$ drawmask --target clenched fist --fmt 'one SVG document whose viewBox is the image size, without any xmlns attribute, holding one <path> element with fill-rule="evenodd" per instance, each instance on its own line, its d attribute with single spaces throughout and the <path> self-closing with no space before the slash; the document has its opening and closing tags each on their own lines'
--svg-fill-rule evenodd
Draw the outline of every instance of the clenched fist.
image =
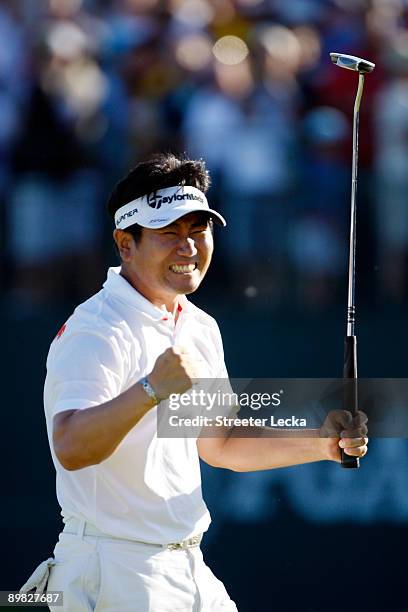
<svg viewBox="0 0 408 612">
<path fill-rule="evenodd" d="M 187 350 L 181 347 L 174 346 L 169 348 L 157 358 L 155 365 L 148 379 L 154 390 L 157 396 L 160 400 L 167 399 L 170 395 L 174 393 L 178 394 L 183 393 L 192 387 L 193 380 L 199 378 L 199 369 L 197 360 L 194 360 Z"/>
<path fill-rule="evenodd" d="M 368 442 L 367 433 L 367 415 L 360 410 L 353 416 L 350 411 L 342 410 L 332 410 L 328 414 L 320 430 L 320 436 L 328 438 L 327 443 L 329 459 L 340 461 L 341 459 L 340 449 L 344 449 L 346 454 L 357 457 L 363 457 L 367 452 L 367 446 Z"/>
</svg>

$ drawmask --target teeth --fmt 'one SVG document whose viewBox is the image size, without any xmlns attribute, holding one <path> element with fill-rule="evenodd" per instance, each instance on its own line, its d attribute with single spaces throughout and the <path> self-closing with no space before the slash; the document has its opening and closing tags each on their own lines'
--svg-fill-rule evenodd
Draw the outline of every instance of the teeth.
<svg viewBox="0 0 408 612">
<path fill-rule="evenodd" d="M 196 267 L 196 264 L 180 265 L 175 265 L 175 264 L 170 266 L 170 268 L 173 272 L 180 273 L 189 273 L 194 271 Z"/>
</svg>

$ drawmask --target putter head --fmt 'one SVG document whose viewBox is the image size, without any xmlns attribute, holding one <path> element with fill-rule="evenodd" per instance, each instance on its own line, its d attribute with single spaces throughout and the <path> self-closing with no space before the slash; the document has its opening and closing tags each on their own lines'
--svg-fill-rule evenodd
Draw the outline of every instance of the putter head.
<svg viewBox="0 0 408 612">
<path fill-rule="evenodd" d="M 334 64 L 340 67 L 350 70 L 365 74 L 373 71 L 375 67 L 375 64 L 367 60 L 358 57 L 345 54 L 337 53 L 330 53 L 331 59 Z"/>
</svg>

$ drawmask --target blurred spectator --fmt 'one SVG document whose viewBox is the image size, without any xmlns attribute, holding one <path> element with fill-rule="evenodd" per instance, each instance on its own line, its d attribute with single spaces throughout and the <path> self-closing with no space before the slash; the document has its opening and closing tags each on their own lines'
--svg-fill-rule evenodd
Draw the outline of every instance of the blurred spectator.
<svg viewBox="0 0 408 612">
<path fill-rule="evenodd" d="M 97 288 L 100 278 L 100 242 L 102 217 L 98 209 L 100 202 L 101 176 L 88 145 L 94 135 L 92 131 L 98 110 L 106 96 L 107 85 L 104 76 L 88 54 L 87 37 L 77 26 L 69 22 L 60 22 L 50 26 L 46 39 L 47 48 L 34 73 L 23 122 L 14 155 L 14 184 L 9 197 L 8 216 L 8 255 L 16 273 L 10 298 L 24 309 L 49 301 L 65 298 L 85 296 Z"/>
<path fill-rule="evenodd" d="M 10 179 L 11 165 L 11 151 L 18 134 L 23 108 L 23 104 L 26 92 L 27 73 L 26 58 L 26 44 L 22 27 L 18 20 L 18 15 L 10 2 L 1 2 L 0 7 L 0 35 L 2 42 L 2 49 L 0 55 L 0 229 L 0 287 L 5 284 L 8 272 L 5 268 L 5 251 L 4 246 L 6 238 L 6 220 L 5 198 Z"/>
<path fill-rule="evenodd" d="M 384 58 L 390 73 L 390 77 L 377 98 L 375 123 L 376 127 L 376 151 L 375 164 L 377 179 L 375 192 L 377 237 L 379 249 L 378 258 L 381 273 L 380 278 L 383 291 L 388 299 L 401 302 L 406 296 L 407 289 L 408 255 L 408 223 L 407 204 L 408 182 L 407 162 L 408 158 L 408 32 L 402 32 L 395 38 L 386 51 Z"/>
<path fill-rule="evenodd" d="M 336 284 L 345 270 L 348 235 L 349 212 L 350 169 L 342 154 L 344 141 L 348 141 L 351 125 L 343 113 L 331 107 L 317 107 L 307 113 L 302 122 L 302 145 L 299 150 L 298 168 L 299 182 L 299 191 L 297 195 L 297 212 L 290 234 L 290 256 L 296 270 L 297 299 L 300 303 L 313 307 L 326 305 L 336 298 Z"/>
<path fill-rule="evenodd" d="M 214 83 L 200 90 L 193 96 L 186 113 L 184 131 L 189 154 L 204 157 L 217 178 L 220 203 L 229 222 L 229 231 L 224 241 L 224 253 L 233 287 L 242 294 L 251 286 L 261 295 L 266 293 L 269 299 L 280 290 L 285 256 L 286 240 L 290 215 L 289 200 L 292 175 L 290 159 L 294 141 L 293 122 L 296 111 L 298 89 L 294 75 L 298 65 L 298 50 L 296 37 L 287 29 L 279 26 L 271 26 L 260 33 L 262 45 L 259 51 L 259 66 L 252 67 L 247 57 L 248 49 L 243 40 L 236 37 L 222 37 L 215 46 Z M 283 59 L 279 53 L 281 43 L 288 43 L 287 54 Z M 256 83 L 254 75 L 260 71 L 263 79 Z M 294 52 L 290 56 L 290 44 Z"/>
</svg>

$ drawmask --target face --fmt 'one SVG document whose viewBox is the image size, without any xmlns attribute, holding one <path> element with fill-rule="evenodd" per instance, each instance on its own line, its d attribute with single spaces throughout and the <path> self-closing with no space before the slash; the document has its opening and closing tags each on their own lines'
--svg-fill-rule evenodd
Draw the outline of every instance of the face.
<svg viewBox="0 0 408 612">
<path fill-rule="evenodd" d="M 122 273 L 135 288 L 154 304 L 160 306 L 164 304 L 170 311 L 174 306 L 178 295 L 192 293 L 198 288 L 208 269 L 213 251 L 213 238 L 209 218 L 205 213 L 194 212 L 186 215 L 164 228 L 156 229 L 143 228 L 140 242 L 136 244 L 130 234 L 123 230 L 115 230 L 114 237 L 122 259 Z"/>
</svg>

